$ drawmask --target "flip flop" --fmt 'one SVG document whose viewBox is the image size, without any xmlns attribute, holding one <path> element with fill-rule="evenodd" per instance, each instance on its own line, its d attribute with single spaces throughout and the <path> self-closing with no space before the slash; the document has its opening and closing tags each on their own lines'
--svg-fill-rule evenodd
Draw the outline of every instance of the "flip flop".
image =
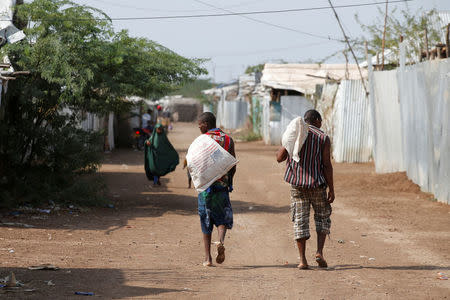
<svg viewBox="0 0 450 300">
<path fill-rule="evenodd" d="M 315 258 L 316 261 L 320 268 L 327 268 L 328 266 L 326 261 L 321 255 L 317 254 Z"/>
<path fill-rule="evenodd" d="M 217 253 L 216 261 L 218 264 L 222 264 L 224 262 L 225 258 L 225 248 L 222 243 L 221 243 L 217 245 L 217 249 L 218 255 Z"/>
</svg>

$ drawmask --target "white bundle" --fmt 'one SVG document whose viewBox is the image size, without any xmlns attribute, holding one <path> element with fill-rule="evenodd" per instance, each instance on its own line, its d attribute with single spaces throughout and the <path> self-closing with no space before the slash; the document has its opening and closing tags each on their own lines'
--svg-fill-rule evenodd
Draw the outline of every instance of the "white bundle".
<svg viewBox="0 0 450 300">
<path fill-rule="evenodd" d="M 308 135 L 309 125 L 304 121 L 302 117 L 297 117 L 290 122 L 287 127 L 282 137 L 282 145 L 287 151 L 289 155 L 294 161 L 299 162 L 300 158 L 299 153 Z"/>
<path fill-rule="evenodd" d="M 211 138 L 204 134 L 196 138 L 190 146 L 186 157 L 188 170 L 191 176 L 194 186 L 198 192 L 203 192 L 213 184 L 217 180 L 223 176 L 234 166 L 238 163 L 238 160 L 229 153 L 215 141 Z"/>
</svg>

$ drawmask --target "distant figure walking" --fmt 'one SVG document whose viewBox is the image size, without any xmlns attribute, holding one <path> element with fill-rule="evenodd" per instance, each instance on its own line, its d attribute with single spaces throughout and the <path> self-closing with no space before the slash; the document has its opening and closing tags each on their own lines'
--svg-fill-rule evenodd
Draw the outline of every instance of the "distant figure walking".
<svg viewBox="0 0 450 300">
<path fill-rule="evenodd" d="M 331 204 L 335 199 L 333 179 L 333 170 L 330 155 L 331 144 L 329 138 L 320 128 L 322 124 L 322 119 L 320 113 L 315 110 L 310 110 L 305 113 L 304 118 L 305 122 L 309 125 L 309 129 L 307 137 L 299 153 L 299 161 L 297 162 L 290 157 L 287 150 L 282 146 L 277 153 L 277 161 L 281 162 L 287 159 L 285 176 L 284 177 L 285 181 L 291 184 L 291 208 L 292 220 L 294 223 L 294 236 L 297 242 L 300 255 L 300 263 L 297 268 L 304 269 L 308 269 L 308 263 L 305 254 L 306 246 L 306 242 L 310 237 L 309 225 L 310 207 L 312 205 L 314 212 L 314 217 L 317 235 L 317 248 L 315 259 L 319 266 L 326 268 L 327 263 L 323 255 L 323 251 L 326 235 L 330 233 L 331 220 L 330 216 L 332 212 Z"/>
<path fill-rule="evenodd" d="M 205 257 L 204 266 L 212 266 L 212 259 L 210 251 L 211 245 L 211 236 L 214 224 L 218 230 L 219 243 L 217 246 L 217 252 L 216 263 L 221 264 L 225 259 L 225 249 L 224 245 L 226 230 L 232 228 L 233 224 L 233 214 L 231 204 L 229 197 L 229 193 L 232 189 L 233 177 L 236 171 L 235 165 L 230 171 L 221 178 L 212 184 L 206 191 L 199 193 L 198 198 L 198 213 L 200 217 L 201 228 L 203 233 L 203 237 L 205 252 Z M 209 112 L 205 112 L 199 116 L 198 123 L 199 128 L 202 134 L 206 134 L 214 140 L 234 157 L 235 157 L 234 143 L 233 139 L 226 134 L 220 129 L 216 127 L 216 120 L 215 115 Z"/>
<path fill-rule="evenodd" d="M 145 167 L 146 175 L 149 180 L 153 180 L 155 186 L 161 185 L 160 178 L 170 172 L 174 171 L 179 162 L 179 158 L 178 154 L 168 139 L 161 124 L 157 124 L 150 137 L 145 144 Z"/>
</svg>

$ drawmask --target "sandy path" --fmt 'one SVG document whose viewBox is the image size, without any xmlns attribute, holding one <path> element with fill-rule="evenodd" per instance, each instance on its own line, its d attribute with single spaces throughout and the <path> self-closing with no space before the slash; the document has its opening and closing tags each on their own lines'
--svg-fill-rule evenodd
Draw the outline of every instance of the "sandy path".
<svg viewBox="0 0 450 300">
<path fill-rule="evenodd" d="M 235 227 L 227 234 L 225 264 L 211 268 L 201 267 L 203 252 L 195 190 L 188 190 L 185 171 L 180 168 L 162 179 L 163 186 L 157 189 L 150 186 L 143 173 L 141 152 L 117 151 L 107 156 L 102 170 L 110 189 L 110 197 L 116 201 L 116 209 L 96 209 L 70 214 L 66 212 L 54 213 L 44 220 L 31 218 L 34 216 L 2 217 L 3 222 L 23 222 L 37 227 L 28 229 L 4 226 L 0 232 L 0 246 L 3 256 L 0 273 L 3 278 L 13 269 L 18 278 L 37 291 L 28 293 L 22 291 L 1 295 L 13 298 L 52 299 L 80 298 L 73 295 L 74 291 L 93 291 L 97 297 L 108 299 L 146 298 L 293 299 L 398 299 L 444 299 L 450 295 L 450 280 L 437 280 L 437 272 L 450 273 L 450 206 L 431 201 L 430 195 L 422 193 L 401 173 L 382 175 L 375 174 L 372 164 L 334 164 L 337 198 L 333 207 L 332 233 L 325 246 L 325 254 L 330 266 L 327 270 L 314 269 L 306 271 L 297 270 L 298 253 L 292 238 L 292 225 L 289 219 L 289 189 L 282 179 L 284 164 L 277 165 L 274 158 L 276 147 L 265 146 L 260 142 L 237 144 L 237 155 L 240 161 L 235 181 L 235 191 L 231 195 L 235 216 Z M 199 130 L 193 125 L 179 123 L 169 137 L 182 156 Z M 57 271 L 28 271 L 25 267 L 38 263 L 54 263 L 63 269 Z M 306 250 L 314 267 L 315 236 L 314 232 Z M 47 286 L 46 280 L 51 280 L 56 286 Z"/>
</svg>

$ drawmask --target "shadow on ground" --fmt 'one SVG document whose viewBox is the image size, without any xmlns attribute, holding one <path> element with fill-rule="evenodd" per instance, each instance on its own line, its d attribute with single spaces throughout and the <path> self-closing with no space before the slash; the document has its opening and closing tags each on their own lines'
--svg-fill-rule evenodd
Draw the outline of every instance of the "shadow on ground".
<svg viewBox="0 0 450 300">
<path fill-rule="evenodd" d="M 349 270 L 366 269 L 384 270 L 401 271 L 406 271 L 435 270 L 442 270 L 446 271 L 450 270 L 450 266 L 419 265 L 397 266 L 365 266 L 353 264 L 347 264 L 345 265 L 340 265 L 330 266 L 327 268 L 320 268 L 317 266 L 313 265 L 309 267 L 311 270 L 334 271 L 342 271 Z M 225 267 L 226 269 L 237 270 L 265 269 L 266 268 L 271 269 L 273 268 L 278 269 L 293 268 L 297 268 L 297 264 L 276 264 L 272 265 L 246 265 L 235 267 Z"/>
<path fill-rule="evenodd" d="M 183 297 L 184 290 L 172 289 L 167 289 L 159 287 L 139 286 L 138 284 L 134 286 L 127 285 L 125 276 L 123 271 L 116 269 L 62 269 L 54 271 L 34 270 L 34 271 L 22 268 L 0 268 L 0 278 L 4 278 L 13 272 L 19 282 L 24 283 L 23 287 L 11 289 L 0 288 L 0 298 L 5 299 L 80 299 L 80 296 L 74 294 L 77 292 L 93 292 L 95 297 L 99 297 L 103 299 L 110 299 L 130 297 L 141 297 L 150 296 L 163 297 L 167 293 L 179 293 L 177 297 Z M 52 285 L 47 284 L 51 280 Z"/>
</svg>

